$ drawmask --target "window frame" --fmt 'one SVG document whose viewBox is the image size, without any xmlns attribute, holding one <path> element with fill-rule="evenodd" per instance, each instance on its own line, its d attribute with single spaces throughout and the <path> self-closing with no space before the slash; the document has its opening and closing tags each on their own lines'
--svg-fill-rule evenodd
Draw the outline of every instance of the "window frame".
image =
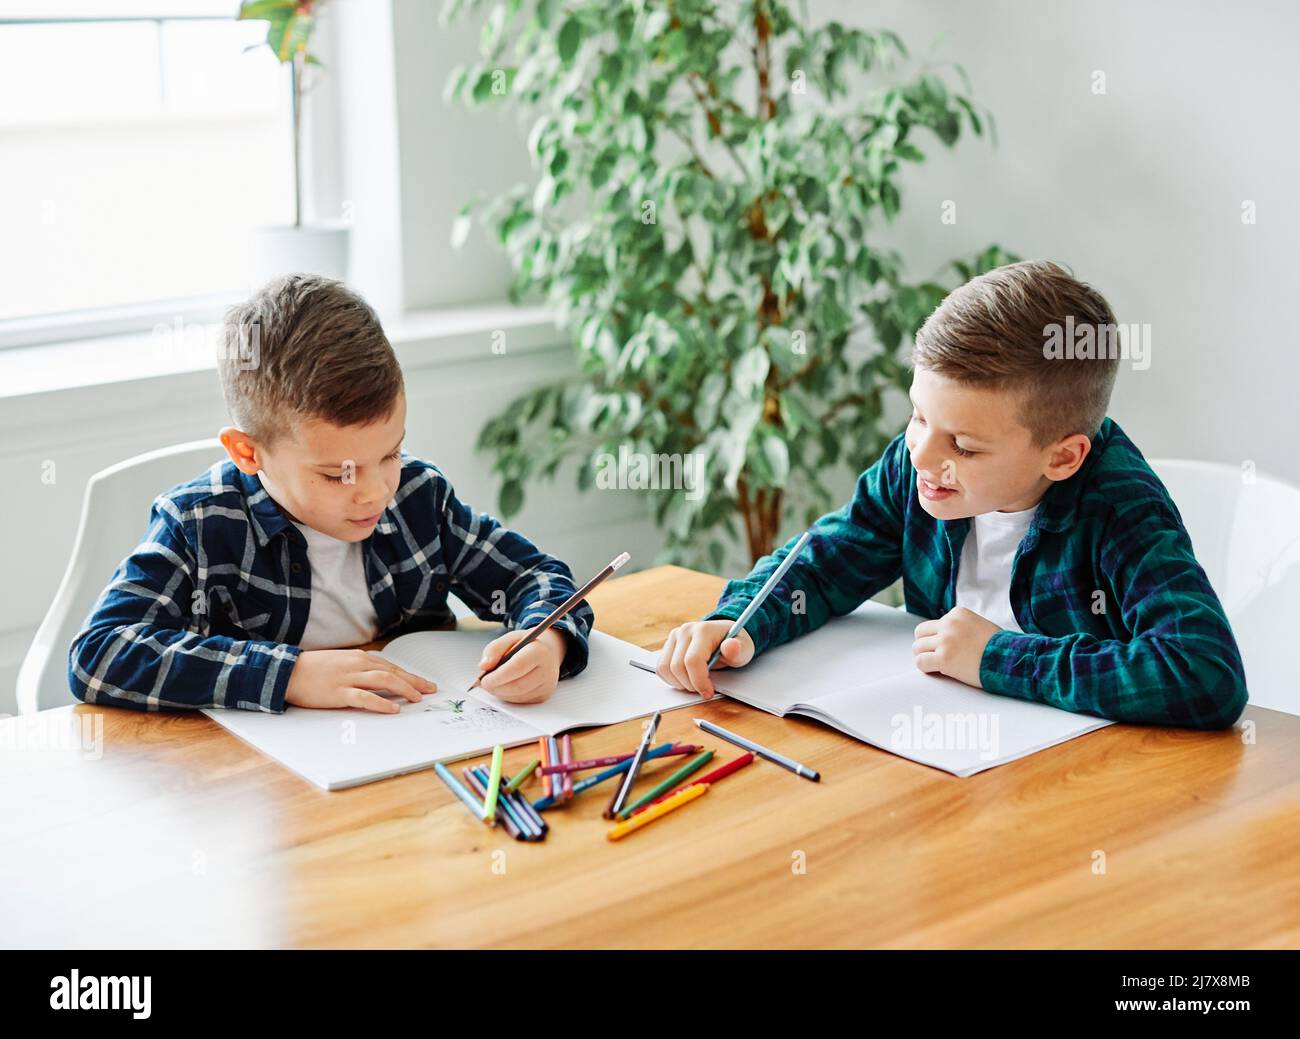
<svg viewBox="0 0 1300 1039">
<path fill-rule="evenodd" d="M 196 296 L 166 297 L 91 309 L 73 309 L 0 320 L 0 350 L 150 331 L 160 324 L 187 323 L 208 323 L 219 320 L 227 308 L 243 298 L 242 293 L 228 291 Z M 172 15 L 0 16 L 0 29 L 12 25 L 154 23 L 161 30 L 163 24 L 170 22 L 224 22 L 237 20 L 234 16 L 211 14 L 176 14 Z M 323 119 L 337 123 L 337 112 L 317 103 L 312 119 L 318 123 Z M 314 152 L 304 135 L 303 152 Z M 303 179 L 312 175 L 309 163 Z"/>
</svg>

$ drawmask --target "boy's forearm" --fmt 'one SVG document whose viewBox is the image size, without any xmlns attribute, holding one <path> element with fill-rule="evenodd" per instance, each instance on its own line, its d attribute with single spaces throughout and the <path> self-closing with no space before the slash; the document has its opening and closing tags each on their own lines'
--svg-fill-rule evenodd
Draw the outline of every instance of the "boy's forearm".
<svg viewBox="0 0 1300 1039">
<path fill-rule="evenodd" d="M 905 491 L 902 469 L 905 446 L 899 437 L 887 448 L 880 460 L 858 478 L 850 504 L 819 519 L 811 528 L 813 536 L 801 556 L 746 625 L 757 654 L 814 630 L 833 617 L 848 613 L 891 584 L 901 573 L 902 543 L 902 503 Z M 772 554 L 761 559 L 746 578 L 727 582 L 717 607 L 705 619 L 737 619 L 796 542 L 797 536 Z"/>
<path fill-rule="evenodd" d="M 1130 640 L 1102 640 L 1081 633 L 1059 638 L 1003 630 L 991 637 L 980 661 L 980 683 L 984 690 L 1128 723 L 1166 725 L 1208 730 L 1231 727 L 1246 704 L 1246 687 L 1238 666 L 1207 649 L 1161 636 L 1140 636 Z"/>
<path fill-rule="evenodd" d="M 107 623 L 88 628 L 74 641 L 69 658 L 68 682 L 75 696 L 84 702 L 142 710 L 226 708 L 282 713 L 285 708 L 285 693 L 300 647 L 256 640 L 237 640 L 222 636 L 206 636 L 184 629 L 146 628 Z"/>
</svg>

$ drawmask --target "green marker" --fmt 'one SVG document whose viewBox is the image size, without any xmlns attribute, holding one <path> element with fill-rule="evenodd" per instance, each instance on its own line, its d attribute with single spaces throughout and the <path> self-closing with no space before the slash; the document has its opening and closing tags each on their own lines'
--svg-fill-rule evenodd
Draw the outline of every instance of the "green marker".
<svg viewBox="0 0 1300 1039">
<path fill-rule="evenodd" d="M 494 749 L 485 800 L 483 818 L 486 822 L 495 818 L 503 762 L 503 745 L 496 745 Z"/>
<path fill-rule="evenodd" d="M 701 753 L 691 760 L 636 801 L 629 805 L 619 813 L 618 818 L 627 820 L 638 808 L 671 789 L 712 759 L 714 753 L 711 749 Z"/>
<path fill-rule="evenodd" d="M 519 788 L 540 765 L 540 759 L 533 759 L 530 763 L 521 770 L 504 788 L 506 793 L 515 793 Z"/>
</svg>

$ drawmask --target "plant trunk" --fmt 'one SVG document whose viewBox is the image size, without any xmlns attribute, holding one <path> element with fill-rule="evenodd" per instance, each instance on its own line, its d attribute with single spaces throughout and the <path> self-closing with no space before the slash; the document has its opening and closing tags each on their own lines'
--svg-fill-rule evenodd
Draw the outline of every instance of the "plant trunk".
<svg viewBox="0 0 1300 1039">
<path fill-rule="evenodd" d="M 302 184 L 301 161 L 301 121 L 302 93 L 301 54 L 295 54 L 290 63 L 292 99 L 292 125 L 293 147 L 294 185 L 294 226 L 299 229 L 302 225 Z"/>
</svg>

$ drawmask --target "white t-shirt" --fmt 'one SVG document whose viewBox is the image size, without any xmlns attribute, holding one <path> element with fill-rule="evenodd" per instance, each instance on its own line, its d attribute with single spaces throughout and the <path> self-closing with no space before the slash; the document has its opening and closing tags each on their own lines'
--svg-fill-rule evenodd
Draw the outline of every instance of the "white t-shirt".
<svg viewBox="0 0 1300 1039">
<path fill-rule="evenodd" d="M 1030 509 L 1009 513 L 996 511 L 974 516 L 962 548 L 956 588 L 956 605 L 970 610 L 998 625 L 1002 629 L 1021 632 L 1010 603 L 1010 582 L 1012 565 L 1017 548 L 1027 531 L 1037 509 L 1036 505 Z"/>
<path fill-rule="evenodd" d="M 305 650 L 350 647 L 374 640 L 378 630 L 378 618 L 369 595 L 364 570 L 362 541 L 350 542 L 337 539 L 296 521 L 291 521 L 306 537 L 311 575 L 311 596 L 308 623 L 299 644 Z"/>
<path fill-rule="evenodd" d="M 369 594 L 364 568 L 363 542 L 345 542 L 296 521 L 290 520 L 304 535 L 308 548 L 308 560 L 311 571 L 311 599 L 307 625 L 299 645 L 304 650 L 346 648 L 372 641 L 378 633 L 378 618 Z M 267 493 L 277 501 L 272 482 L 259 472 L 259 479 Z"/>
</svg>

